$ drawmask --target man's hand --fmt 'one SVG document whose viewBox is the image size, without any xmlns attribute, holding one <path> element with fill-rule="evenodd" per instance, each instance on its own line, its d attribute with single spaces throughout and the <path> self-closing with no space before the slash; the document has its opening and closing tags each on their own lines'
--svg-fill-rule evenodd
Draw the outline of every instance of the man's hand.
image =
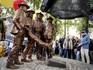
<svg viewBox="0 0 93 70">
<path fill-rule="evenodd" d="M 51 48 L 52 43 L 45 43 L 45 45 L 43 46 L 50 48 Z"/>
<path fill-rule="evenodd" d="M 77 49 L 74 49 L 74 52 L 77 52 Z"/>
<path fill-rule="evenodd" d="M 27 31 L 28 29 L 29 31 L 30 27 L 29 25 L 25 25 L 24 27 Z"/>
<path fill-rule="evenodd" d="M 49 43 L 46 43 L 45 46 L 48 47 L 49 45 Z"/>
<path fill-rule="evenodd" d="M 78 46 L 78 47 L 82 46 L 81 42 Z"/>
<path fill-rule="evenodd" d="M 19 30 L 23 29 L 19 26 L 18 29 Z"/>
<path fill-rule="evenodd" d="M 14 25 L 16 26 L 18 30 L 21 30 L 21 27 L 18 21 L 17 20 L 17 19 L 13 21 Z"/>
</svg>

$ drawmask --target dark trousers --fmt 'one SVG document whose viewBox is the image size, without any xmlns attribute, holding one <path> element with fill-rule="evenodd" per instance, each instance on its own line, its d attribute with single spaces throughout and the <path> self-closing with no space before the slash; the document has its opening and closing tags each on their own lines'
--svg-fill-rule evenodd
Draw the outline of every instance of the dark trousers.
<svg viewBox="0 0 93 70">
<path fill-rule="evenodd" d="M 72 57 L 72 50 L 70 49 L 68 49 L 68 58 L 71 59 Z"/>
<path fill-rule="evenodd" d="M 65 48 L 63 48 L 63 50 L 62 54 L 64 58 L 68 58 L 67 57 L 68 50 Z"/>
<path fill-rule="evenodd" d="M 71 59 L 75 59 L 76 57 L 76 56 L 73 49 L 68 49 L 68 58 Z"/>
</svg>

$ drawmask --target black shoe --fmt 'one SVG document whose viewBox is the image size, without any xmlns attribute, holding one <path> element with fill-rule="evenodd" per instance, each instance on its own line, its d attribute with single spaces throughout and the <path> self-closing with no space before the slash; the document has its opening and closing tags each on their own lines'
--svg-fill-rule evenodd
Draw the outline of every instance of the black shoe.
<svg viewBox="0 0 93 70">
<path fill-rule="evenodd" d="M 47 59 L 43 57 L 39 60 L 44 61 Z"/>
<path fill-rule="evenodd" d="M 48 59 L 51 59 L 52 57 L 52 55 L 48 56 Z"/>
<path fill-rule="evenodd" d="M 11 69 L 19 69 L 19 67 L 14 65 L 6 65 L 6 68 Z"/>
</svg>

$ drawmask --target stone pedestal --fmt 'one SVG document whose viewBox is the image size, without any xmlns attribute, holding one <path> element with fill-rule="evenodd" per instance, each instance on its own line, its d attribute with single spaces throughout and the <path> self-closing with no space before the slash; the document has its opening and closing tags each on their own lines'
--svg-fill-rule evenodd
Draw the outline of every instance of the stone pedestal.
<svg viewBox="0 0 93 70">
<path fill-rule="evenodd" d="M 53 57 L 53 58 L 49 60 L 47 65 L 52 67 L 65 68 L 67 70 L 93 70 L 93 65 L 87 64 L 88 63 L 83 63 L 83 62 L 71 59 L 64 58 L 58 57 Z"/>
</svg>

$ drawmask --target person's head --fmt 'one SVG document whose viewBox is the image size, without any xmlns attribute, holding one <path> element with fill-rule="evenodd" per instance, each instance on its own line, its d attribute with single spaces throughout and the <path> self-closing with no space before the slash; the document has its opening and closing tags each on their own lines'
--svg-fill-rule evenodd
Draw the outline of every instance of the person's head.
<svg viewBox="0 0 93 70">
<path fill-rule="evenodd" d="M 78 40 L 80 39 L 77 37 L 75 37 L 76 42 Z"/>
<path fill-rule="evenodd" d="M 51 23 L 53 20 L 53 19 L 54 18 L 50 17 L 46 19 L 48 20 L 47 21 Z"/>
<path fill-rule="evenodd" d="M 21 9 L 26 12 L 27 10 L 28 8 L 29 10 L 29 7 L 26 2 L 22 2 L 22 3 L 18 5 L 20 9 Z"/>
<path fill-rule="evenodd" d="M 82 37 L 86 36 L 86 32 L 84 31 L 81 32 L 81 37 Z"/>
<path fill-rule="evenodd" d="M 58 40 L 56 40 L 56 43 L 58 43 Z"/>
<path fill-rule="evenodd" d="M 35 12 L 35 11 L 28 9 L 27 12 L 27 17 L 28 17 L 32 18 Z"/>
<path fill-rule="evenodd" d="M 70 36 L 68 34 L 66 38 L 69 39 Z"/>
<path fill-rule="evenodd" d="M 40 12 L 41 13 L 36 13 L 37 20 L 38 19 L 42 19 L 44 15 Z"/>
</svg>

